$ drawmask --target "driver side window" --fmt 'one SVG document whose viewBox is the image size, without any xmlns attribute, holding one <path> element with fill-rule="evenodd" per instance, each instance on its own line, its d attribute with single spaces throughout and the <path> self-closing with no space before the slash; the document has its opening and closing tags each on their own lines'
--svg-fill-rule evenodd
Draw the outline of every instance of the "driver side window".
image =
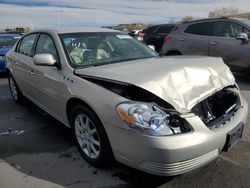
<svg viewBox="0 0 250 188">
<path fill-rule="evenodd" d="M 41 34 L 39 38 L 37 43 L 36 52 L 35 54 L 49 54 L 53 55 L 53 56 L 56 60 L 58 63 L 59 58 L 57 53 L 55 45 L 52 38 L 47 34 Z"/>
<path fill-rule="evenodd" d="M 244 28 L 243 27 L 243 32 L 247 34 L 248 36 L 249 39 L 250 37 L 250 31 L 248 29 Z"/>
</svg>

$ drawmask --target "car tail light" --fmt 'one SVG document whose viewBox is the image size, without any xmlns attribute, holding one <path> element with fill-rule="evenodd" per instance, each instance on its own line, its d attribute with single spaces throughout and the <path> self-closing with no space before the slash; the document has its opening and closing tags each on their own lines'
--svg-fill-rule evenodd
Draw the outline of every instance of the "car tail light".
<svg viewBox="0 0 250 188">
<path fill-rule="evenodd" d="M 143 38 L 145 34 L 146 33 L 140 32 L 139 31 L 139 36 Z"/>
<path fill-rule="evenodd" d="M 168 42 L 172 40 L 172 37 L 169 35 L 167 35 L 166 37 L 165 35 L 164 42 Z"/>
</svg>

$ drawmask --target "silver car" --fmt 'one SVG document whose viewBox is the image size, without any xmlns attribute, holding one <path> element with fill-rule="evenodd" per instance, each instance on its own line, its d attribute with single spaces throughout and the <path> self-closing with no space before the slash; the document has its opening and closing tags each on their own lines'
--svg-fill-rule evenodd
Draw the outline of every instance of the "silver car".
<svg viewBox="0 0 250 188">
<path fill-rule="evenodd" d="M 132 167 L 153 174 L 167 176 L 182 174 L 206 164 L 219 156 L 221 152 L 229 150 L 242 136 L 248 112 L 248 105 L 241 95 L 232 73 L 220 58 L 204 57 L 200 56 L 160 58 L 158 54 L 140 42 L 120 32 L 102 29 L 89 30 L 68 31 L 42 30 L 30 33 L 20 40 L 7 55 L 7 67 L 10 73 L 9 82 L 10 89 L 13 99 L 18 103 L 22 103 L 24 97 L 30 100 L 67 126 L 72 129 L 79 150 L 85 160 L 94 165 L 101 166 L 109 164 L 113 159 Z"/>
<path fill-rule="evenodd" d="M 241 19 L 217 18 L 208 18 L 210 19 L 205 19 L 188 22 L 181 24 L 174 29 L 165 39 L 165 42 L 162 49 L 162 55 L 206 55 L 216 57 L 222 57 L 224 62 L 230 67 L 232 71 L 249 75 L 250 71 L 250 45 L 249 41 L 250 33 L 250 20 Z"/>
</svg>

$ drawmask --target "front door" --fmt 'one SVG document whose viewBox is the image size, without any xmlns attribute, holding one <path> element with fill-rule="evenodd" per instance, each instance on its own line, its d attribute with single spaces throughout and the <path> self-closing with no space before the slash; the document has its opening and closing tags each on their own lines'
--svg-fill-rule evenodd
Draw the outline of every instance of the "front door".
<svg viewBox="0 0 250 188">
<path fill-rule="evenodd" d="M 40 66 L 34 65 L 34 77 L 33 82 L 36 88 L 36 94 L 34 97 L 37 102 L 48 111 L 62 121 L 63 121 L 62 117 L 65 112 L 65 107 L 66 99 L 68 88 L 66 84 L 63 79 L 62 70 L 57 67 L 51 66 Z M 36 49 L 35 54 L 51 54 L 56 60 L 58 64 L 60 61 L 56 48 L 55 44 L 52 38 L 49 34 L 41 34 L 38 40 Z"/>
</svg>

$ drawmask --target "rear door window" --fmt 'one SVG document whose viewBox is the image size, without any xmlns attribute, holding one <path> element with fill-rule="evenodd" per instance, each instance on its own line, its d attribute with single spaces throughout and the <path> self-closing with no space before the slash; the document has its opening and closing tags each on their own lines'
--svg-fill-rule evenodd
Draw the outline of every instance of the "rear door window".
<svg viewBox="0 0 250 188">
<path fill-rule="evenodd" d="M 36 40 L 37 34 L 31 34 L 27 36 L 26 36 L 21 40 L 19 45 L 18 46 L 17 52 L 24 55 L 32 57 L 34 52 L 34 45 Z"/>
<path fill-rule="evenodd" d="M 187 33 L 197 35 L 209 36 L 210 32 L 210 23 L 208 22 L 204 22 L 202 23 L 198 23 L 190 25 L 186 28 L 184 32 Z"/>
</svg>

